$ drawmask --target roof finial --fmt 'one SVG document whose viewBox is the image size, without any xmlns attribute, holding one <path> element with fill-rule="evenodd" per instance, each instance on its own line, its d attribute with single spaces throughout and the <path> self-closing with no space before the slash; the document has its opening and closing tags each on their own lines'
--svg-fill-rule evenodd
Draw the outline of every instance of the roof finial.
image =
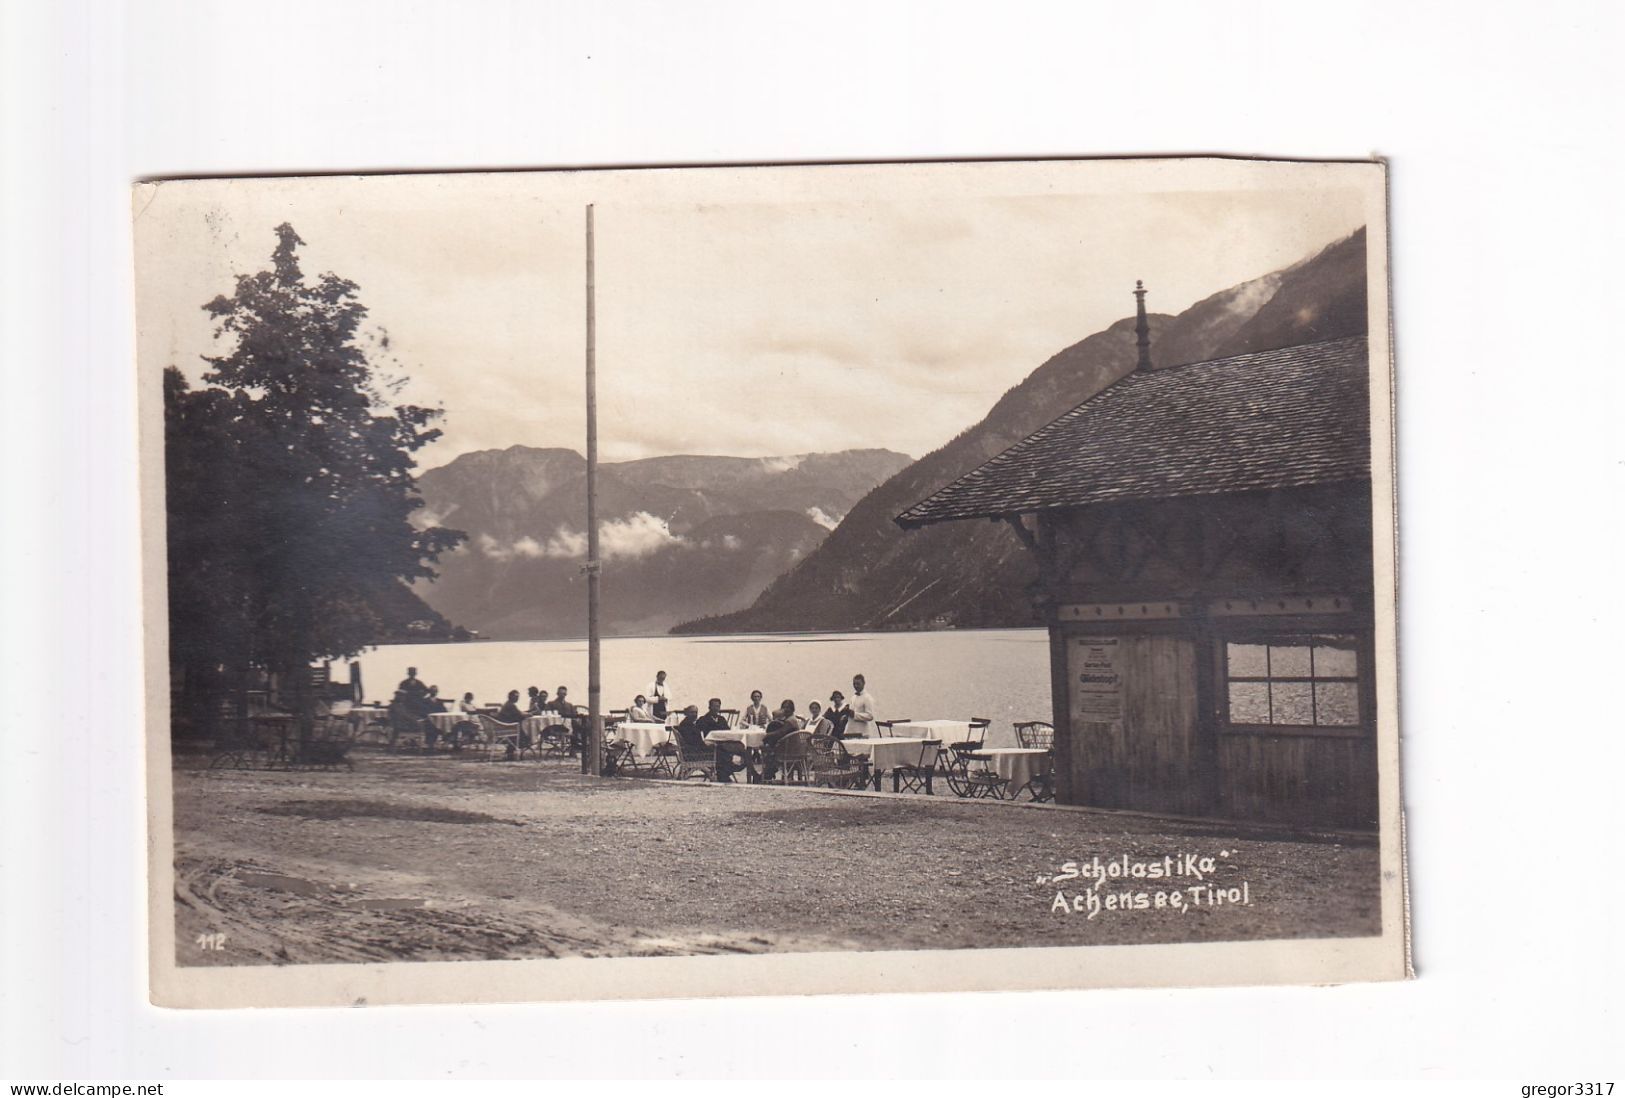
<svg viewBox="0 0 1625 1098">
<path fill-rule="evenodd" d="M 1138 353 L 1137 370 L 1148 370 L 1153 368 L 1150 353 L 1150 336 L 1145 304 L 1146 291 L 1143 285 L 1143 281 L 1137 280 L 1134 294 L 1137 300 L 1136 334 Z"/>
</svg>

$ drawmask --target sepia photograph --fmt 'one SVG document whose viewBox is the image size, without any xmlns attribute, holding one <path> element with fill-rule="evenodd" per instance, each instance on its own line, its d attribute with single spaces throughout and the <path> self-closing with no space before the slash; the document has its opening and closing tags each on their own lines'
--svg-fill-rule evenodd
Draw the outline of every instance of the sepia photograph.
<svg viewBox="0 0 1625 1098">
<path fill-rule="evenodd" d="M 163 1006 L 220 1006 L 1382 980 L 1409 974 L 1400 819 L 1385 169 L 1381 163 L 1197 158 L 159 180 L 133 191 L 144 523 L 152 995 Z"/>
</svg>

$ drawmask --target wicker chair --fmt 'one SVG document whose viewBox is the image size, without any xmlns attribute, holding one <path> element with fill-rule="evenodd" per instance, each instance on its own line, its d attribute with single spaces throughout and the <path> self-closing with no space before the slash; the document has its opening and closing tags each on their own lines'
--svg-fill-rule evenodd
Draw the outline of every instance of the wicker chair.
<svg viewBox="0 0 1625 1098">
<path fill-rule="evenodd" d="M 485 713 L 478 713 L 477 717 L 482 733 L 475 745 L 489 762 L 499 747 L 503 749 L 505 758 L 509 760 L 519 758 L 528 745 L 528 739 L 522 731 L 522 723 L 507 723 L 499 721 Z"/>
<path fill-rule="evenodd" d="M 832 736 L 812 736 L 809 742 L 808 768 L 811 785 L 835 788 L 855 789 L 867 786 L 870 777 L 867 759 L 860 757 L 855 759 L 846 753 L 839 740 Z"/>
<path fill-rule="evenodd" d="M 686 743 L 678 736 L 676 745 L 677 749 L 676 757 L 672 764 L 674 778 L 685 780 L 697 774 L 708 780 L 715 779 L 717 750 L 703 743 L 695 744 Z"/>
<path fill-rule="evenodd" d="M 786 734 L 764 758 L 764 769 L 776 769 L 781 784 L 791 784 L 792 774 L 796 777 L 798 784 L 806 784 L 810 781 L 811 763 L 811 734 L 803 730 Z"/>
<path fill-rule="evenodd" d="M 1047 752 L 1042 770 L 1024 787 L 1034 801 L 1048 801 L 1054 799 L 1054 744 L 1055 732 L 1052 723 L 1040 721 L 1015 722 L 1014 727 L 1018 742 L 1023 748 L 1043 750 Z"/>
<path fill-rule="evenodd" d="M 546 721 L 537 738 L 537 752 L 539 758 L 554 757 L 568 758 L 573 752 L 574 738 L 570 725 L 556 711 L 544 710 L 538 715 Z"/>
</svg>

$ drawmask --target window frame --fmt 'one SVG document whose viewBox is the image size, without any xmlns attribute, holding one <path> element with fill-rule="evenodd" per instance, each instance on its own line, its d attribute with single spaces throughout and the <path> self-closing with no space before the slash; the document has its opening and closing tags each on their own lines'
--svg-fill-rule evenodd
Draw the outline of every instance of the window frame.
<svg viewBox="0 0 1625 1098">
<path fill-rule="evenodd" d="M 1218 638 L 1220 683 L 1218 702 L 1221 729 L 1246 734 L 1302 735 L 1346 737 L 1365 735 L 1370 729 L 1367 692 L 1365 639 L 1358 631 L 1333 628 L 1281 629 L 1227 632 Z M 1277 683 L 1300 683 L 1308 686 L 1311 723 L 1318 720 L 1318 700 L 1315 689 L 1316 683 L 1345 683 L 1353 688 L 1355 715 L 1353 722 L 1341 724 L 1252 722 L 1232 719 L 1231 710 L 1231 685 L 1238 682 L 1264 684 L 1268 716 L 1274 717 L 1274 691 L 1269 687 Z M 1354 658 L 1353 675 L 1316 675 L 1314 652 L 1317 638 L 1338 638 Z M 1273 647 L 1308 648 L 1308 675 L 1272 675 Z M 1231 646 L 1246 645 L 1265 648 L 1264 675 L 1231 674 Z"/>
</svg>

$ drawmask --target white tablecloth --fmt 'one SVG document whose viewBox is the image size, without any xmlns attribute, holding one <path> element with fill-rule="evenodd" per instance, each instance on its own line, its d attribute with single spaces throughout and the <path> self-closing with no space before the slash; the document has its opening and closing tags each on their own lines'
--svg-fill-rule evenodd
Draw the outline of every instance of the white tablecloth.
<svg viewBox="0 0 1625 1098">
<path fill-rule="evenodd" d="M 747 726 L 729 730 L 706 733 L 704 738 L 707 744 L 724 746 L 741 744 L 750 748 L 759 748 L 764 744 L 766 733 L 765 728 Z"/>
<path fill-rule="evenodd" d="M 1012 793 L 1022 788 L 1044 769 L 1047 752 L 1043 750 L 1022 748 L 993 748 L 976 752 L 976 756 L 987 756 L 989 766 L 1001 777 L 1009 780 L 1008 788 Z"/>
<path fill-rule="evenodd" d="M 926 746 L 937 737 L 926 738 L 912 737 L 874 737 L 870 738 L 842 739 L 841 744 L 848 754 L 868 756 L 872 769 L 878 772 L 893 769 L 900 765 L 934 765 L 938 750 L 937 745 Z"/>
<path fill-rule="evenodd" d="M 672 732 L 664 723 L 622 722 L 615 727 L 614 737 L 631 743 L 635 757 L 648 759 L 657 745 L 673 741 Z"/>
<path fill-rule="evenodd" d="M 949 745 L 972 740 L 970 721 L 933 719 L 935 720 L 912 721 L 897 723 L 892 726 L 892 734 L 897 737 L 915 737 L 940 740 L 945 748 Z"/>
<path fill-rule="evenodd" d="M 474 715 L 457 712 L 429 713 L 427 718 L 438 731 L 444 734 L 450 734 L 460 722 L 468 722 L 479 725 L 478 718 Z"/>
</svg>

